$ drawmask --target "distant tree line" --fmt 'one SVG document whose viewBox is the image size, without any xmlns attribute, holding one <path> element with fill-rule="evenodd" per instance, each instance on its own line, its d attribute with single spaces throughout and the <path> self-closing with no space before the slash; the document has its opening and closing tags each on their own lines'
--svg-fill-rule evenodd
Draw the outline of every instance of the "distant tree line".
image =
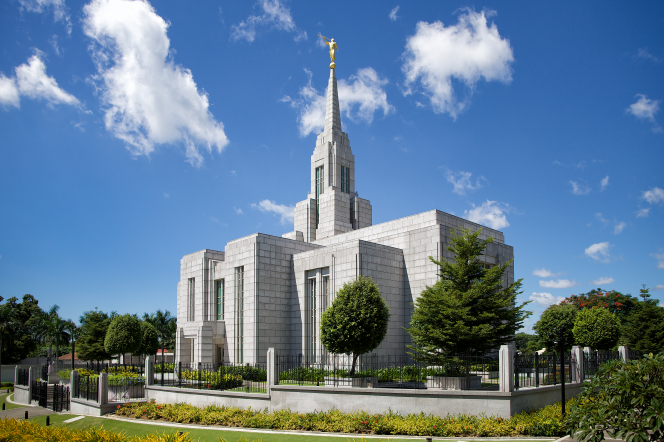
<svg viewBox="0 0 664 442">
<path fill-rule="evenodd" d="M 43 356 L 51 356 L 57 358 L 64 352 L 74 351 L 77 359 L 85 361 L 101 361 L 108 360 L 117 355 L 129 353 L 135 356 L 155 355 L 158 349 L 162 349 L 162 356 L 166 349 L 175 349 L 176 318 L 167 311 L 158 310 L 150 314 L 146 313 L 140 318 L 136 315 L 120 315 L 115 312 L 106 313 L 97 309 L 85 312 L 79 319 L 80 327 L 71 320 L 62 318 L 59 314 L 59 306 L 55 305 L 44 311 L 33 295 L 25 294 L 20 302 L 16 296 L 5 300 L 0 295 L 0 364 L 12 364 L 28 357 Z"/>
</svg>

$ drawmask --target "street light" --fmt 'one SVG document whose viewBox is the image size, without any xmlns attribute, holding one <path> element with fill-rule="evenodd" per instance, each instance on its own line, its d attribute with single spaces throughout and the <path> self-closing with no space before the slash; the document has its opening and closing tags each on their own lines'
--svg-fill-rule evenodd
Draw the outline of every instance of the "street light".
<svg viewBox="0 0 664 442">
<path fill-rule="evenodd" d="M 550 340 L 554 341 L 555 344 L 558 344 L 559 348 L 560 357 L 561 375 L 561 397 L 562 417 L 565 418 L 565 359 L 564 355 L 565 343 L 565 337 L 563 333 L 563 329 L 561 328 L 557 330 L 558 334 L 558 338 L 556 341 L 554 333 L 550 333 L 549 336 Z M 554 383 L 555 381 L 555 367 L 554 369 Z"/>
</svg>

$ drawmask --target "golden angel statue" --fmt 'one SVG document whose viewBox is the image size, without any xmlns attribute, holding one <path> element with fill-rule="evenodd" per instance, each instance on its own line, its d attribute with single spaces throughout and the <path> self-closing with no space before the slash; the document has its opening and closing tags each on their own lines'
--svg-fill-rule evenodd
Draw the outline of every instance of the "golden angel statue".
<svg viewBox="0 0 664 442">
<path fill-rule="evenodd" d="M 335 42 L 334 38 L 331 38 L 329 42 L 325 37 L 319 34 L 318 35 L 318 36 L 323 38 L 325 42 L 325 44 L 329 46 L 329 53 L 331 61 L 330 67 L 335 68 L 336 66 L 335 62 L 336 58 L 336 51 L 338 51 L 338 47 L 336 42 Z"/>
</svg>

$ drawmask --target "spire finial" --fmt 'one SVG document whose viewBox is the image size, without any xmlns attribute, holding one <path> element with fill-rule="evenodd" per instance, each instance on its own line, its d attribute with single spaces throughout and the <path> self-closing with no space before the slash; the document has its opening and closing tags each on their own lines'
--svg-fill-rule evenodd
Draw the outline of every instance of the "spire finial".
<svg viewBox="0 0 664 442">
<path fill-rule="evenodd" d="M 323 38 L 325 42 L 325 44 L 329 46 L 329 52 L 331 61 L 330 68 L 335 70 L 336 66 L 335 62 L 336 56 L 336 51 L 338 51 L 338 47 L 334 39 L 335 38 L 331 38 L 329 42 L 325 37 L 320 34 L 318 34 L 318 36 Z"/>
</svg>

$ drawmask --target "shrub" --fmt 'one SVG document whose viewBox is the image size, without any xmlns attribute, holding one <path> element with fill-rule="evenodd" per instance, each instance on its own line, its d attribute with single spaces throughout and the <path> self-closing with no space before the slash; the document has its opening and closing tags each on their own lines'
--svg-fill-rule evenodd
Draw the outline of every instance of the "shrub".
<svg viewBox="0 0 664 442">
<path fill-rule="evenodd" d="M 0 388 L 6 388 L 13 387 L 14 385 L 14 383 L 12 382 L 4 382 L 0 383 Z"/>
<path fill-rule="evenodd" d="M 603 364 L 582 392 L 576 404 L 571 409 L 568 418 L 568 434 L 577 436 L 579 440 L 599 441 L 604 439 L 604 431 L 612 438 L 621 438 L 637 442 L 664 440 L 664 354 L 655 355 L 647 355 L 640 359 L 627 362 L 613 361 Z"/>
<path fill-rule="evenodd" d="M 173 373 L 175 369 L 173 363 L 164 363 L 164 373 Z M 162 366 L 161 362 L 155 362 L 154 367 L 154 373 L 161 373 L 162 371 Z"/>
<path fill-rule="evenodd" d="M 189 380 L 197 382 L 200 380 L 201 382 L 206 384 L 207 388 L 214 389 L 231 389 L 239 387 L 243 385 L 243 379 L 241 375 L 224 374 L 220 371 L 214 372 L 204 371 L 200 371 L 200 378 L 199 375 L 199 371 L 195 370 L 182 370 L 181 374 L 182 380 Z"/>
<path fill-rule="evenodd" d="M 287 410 L 282 410 L 271 412 L 215 405 L 202 408 L 198 408 L 188 404 L 158 404 L 154 401 L 146 403 L 127 403 L 116 410 L 117 415 L 136 418 L 163 420 L 180 423 L 194 423 L 204 425 L 217 425 L 237 427 L 366 434 L 451 437 L 466 436 L 560 436 L 565 434 L 564 422 L 561 417 L 560 403 L 531 412 L 524 412 L 507 419 L 496 417 L 460 415 L 449 415 L 445 417 L 439 417 L 422 413 L 403 415 L 394 412 L 372 415 L 362 411 L 347 413 L 336 410 L 307 413 L 298 413 Z M 567 403 L 568 408 L 575 403 L 574 399 Z"/>
</svg>

